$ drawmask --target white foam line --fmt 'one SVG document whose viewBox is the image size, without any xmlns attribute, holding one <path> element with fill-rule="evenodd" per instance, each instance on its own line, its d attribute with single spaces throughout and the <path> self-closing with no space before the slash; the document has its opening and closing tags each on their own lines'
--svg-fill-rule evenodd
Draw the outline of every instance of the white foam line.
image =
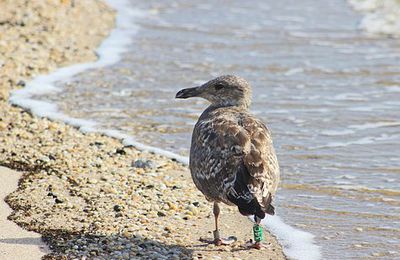
<svg viewBox="0 0 400 260">
<path fill-rule="evenodd" d="M 19 90 L 13 91 L 9 102 L 30 111 L 37 116 L 44 117 L 57 121 L 62 121 L 70 125 L 77 127 L 80 131 L 88 133 L 92 132 L 101 133 L 114 138 L 121 140 L 124 145 L 130 145 L 135 147 L 140 150 L 147 151 L 162 155 L 166 157 L 174 159 L 184 164 L 189 165 L 188 158 L 160 148 L 146 145 L 135 140 L 134 137 L 117 130 L 107 129 L 101 129 L 95 121 L 71 117 L 60 112 L 57 105 L 49 102 L 37 100 L 33 98 L 42 95 L 60 92 L 61 89 L 55 86 L 55 82 L 66 82 L 79 73 L 89 69 L 94 69 L 112 65 L 119 61 L 129 45 L 132 41 L 132 36 L 137 33 L 138 28 L 134 21 L 145 16 L 144 12 L 138 9 L 133 9 L 127 0 L 107 0 L 107 3 L 117 11 L 116 27 L 104 41 L 97 50 L 99 58 L 96 62 L 84 63 L 58 69 L 54 72 L 47 75 L 41 75 L 28 82 L 25 88 Z M 263 223 L 276 235 L 283 246 L 285 254 L 291 258 L 296 259 L 319 259 L 320 254 L 319 247 L 313 244 L 313 235 L 296 229 L 286 224 L 279 217 L 272 217 Z"/>
<path fill-rule="evenodd" d="M 279 242 L 282 246 L 285 254 L 289 259 L 304 260 L 318 260 L 322 258 L 321 254 L 320 247 L 315 244 L 314 240 L 314 236 L 310 233 L 294 228 L 291 226 L 284 223 L 280 217 L 276 215 L 272 216 L 268 215 L 260 223 L 277 238 Z M 254 222 L 254 216 L 249 216 L 249 219 Z"/>
<path fill-rule="evenodd" d="M 321 259 L 320 247 L 314 243 L 314 236 L 310 233 L 297 229 L 283 222 L 280 217 L 276 216 L 268 216 L 263 219 L 261 223 L 270 231 L 275 235 L 280 243 L 283 247 L 283 251 L 290 259 L 305 260 L 316 260 Z"/>
</svg>

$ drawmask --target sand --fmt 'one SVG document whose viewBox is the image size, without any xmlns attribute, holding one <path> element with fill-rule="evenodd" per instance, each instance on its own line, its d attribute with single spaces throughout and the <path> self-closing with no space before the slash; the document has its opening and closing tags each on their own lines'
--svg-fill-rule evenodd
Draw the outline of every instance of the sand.
<svg viewBox="0 0 400 260">
<path fill-rule="evenodd" d="M 0 186 L 0 249 L 0 259 L 27 259 L 25 260 L 34 259 L 39 259 L 50 252 L 46 244 L 41 240 L 41 235 L 34 232 L 30 232 L 23 229 L 13 222 L 6 218 L 11 214 L 12 210 L 11 209 L 4 200 L 8 194 L 17 189 L 19 179 L 21 178 L 22 174 L 4 167 L 0 167 L 0 175 L 1 179 Z"/>
</svg>

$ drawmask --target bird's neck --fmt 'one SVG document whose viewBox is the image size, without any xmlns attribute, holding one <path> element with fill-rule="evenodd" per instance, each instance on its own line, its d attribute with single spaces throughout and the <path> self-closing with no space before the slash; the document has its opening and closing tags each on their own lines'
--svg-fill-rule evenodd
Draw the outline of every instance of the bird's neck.
<svg viewBox="0 0 400 260">
<path fill-rule="evenodd" d="M 200 119 L 203 118 L 205 118 L 212 114 L 213 114 L 214 111 L 219 109 L 224 108 L 242 111 L 248 111 L 248 107 L 246 106 L 241 106 L 229 104 L 222 104 L 218 103 L 220 104 L 212 104 L 208 107 L 204 111 L 200 117 Z"/>
<path fill-rule="evenodd" d="M 250 101 L 244 100 L 240 100 L 238 101 L 224 101 L 212 103 L 209 107 L 211 109 L 215 109 L 225 107 L 233 107 L 245 110 L 248 110 L 250 105 Z"/>
</svg>

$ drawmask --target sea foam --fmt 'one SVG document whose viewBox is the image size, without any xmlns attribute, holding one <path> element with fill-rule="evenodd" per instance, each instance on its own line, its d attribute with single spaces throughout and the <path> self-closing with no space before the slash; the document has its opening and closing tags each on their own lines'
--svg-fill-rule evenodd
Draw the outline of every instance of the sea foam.
<svg viewBox="0 0 400 260">
<path fill-rule="evenodd" d="M 354 9 L 361 12 L 365 13 L 364 17 L 360 24 L 360 28 L 371 34 L 382 34 L 400 37 L 400 1 L 396 0 L 349 0 L 349 2 Z"/>
<path fill-rule="evenodd" d="M 136 24 L 137 19 L 142 18 L 146 16 L 146 12 L 138 9 L 132 8 L 127 0 L 107 0 L 108 4 L 117 11 L 116 28 L 110 33 L 109 37 L 105 39 L 97 50 L 99 58 L 96 62 L 78 64 L 67 67 L 61 68 L 47 75 L 42 75 L 38 76 L 31 81 L 27 83 L 25 88 L 11 92 L 10 103 L 17 105 L 29 111 L 38 116 L 64 122 L 78 128 L 83 132 L 92 132 L 101 133 L 117 139 L 120 139 L 124 145 L 130 145 L 142 150 L 156 153 L 176 160 L 184 164 L 189 164 L 188 158 L 160 148 L 146 145 L 135 140 L 135 138 L 119 130 L 107 129 L 101 129 L 95 121 L 71 117 L 61 112 L 56 104 L 35 99 L 35 97 L 59 92 L 61 89 L 55 86 L 55 82 L 66 82 L 78 74 L 86 70 L 100 68 L 114 64 L 120 60 L 123 53 L 125 52 L 132 41 L 132 37 L 136 34 L 139 28 Z M 314 243 L 312 234 L 298 230 L 284 223 L 280 218 L 275 216 L 267 219 L 263 223 L 278 239 L 282 244 L 285 254 L 293 259 L 319 259 L 321 254 L 319 248 Z"/>
<path fill-rule="evenodd" d="M 275 235 L 282 246 L 286 255 L 291 259 L 306 260 L 316 260 L 321 259 L 321 254 L 319 246 L 315 245 L 314 240 L 314 235 L 304 231 L 295 228 L 283 222 L 281 218 L 277 216 L 268 216 L 260 222 L 270 231 Z"/>
</svg>

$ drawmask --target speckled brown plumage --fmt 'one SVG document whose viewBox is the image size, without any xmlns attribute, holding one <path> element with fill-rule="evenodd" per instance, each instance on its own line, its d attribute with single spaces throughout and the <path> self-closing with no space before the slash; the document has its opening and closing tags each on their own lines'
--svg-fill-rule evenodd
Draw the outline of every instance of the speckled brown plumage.
<svg viewBox="0 0 400 260">
<path fill-rule="evenodd" d="M 245 215 L 255 215 L 261 218 L 265 218 L 265 213 L 274 214 L 272 203 L 279 181 L 279 168 L 272 142 L 271 134 L 267 127 L 258 119 L 249 113 L 248 108 L 250 104 L 251 92 L 250 86 L 244 79 L 234 76 L 227 75 L 216 78 L 197 88 L 186 89 L 178 92 L 177 97 L 183 98 L 195 96 L 203 97 L 211 102 L 210 106 L 203 112 L 194 128 L 190 153 L 190 168 L 193 180 L 196 186 L 205 196 L 209 201 L 223 202 L 229 205 L 237 205 L 241 213 Z"/>
</svg>

